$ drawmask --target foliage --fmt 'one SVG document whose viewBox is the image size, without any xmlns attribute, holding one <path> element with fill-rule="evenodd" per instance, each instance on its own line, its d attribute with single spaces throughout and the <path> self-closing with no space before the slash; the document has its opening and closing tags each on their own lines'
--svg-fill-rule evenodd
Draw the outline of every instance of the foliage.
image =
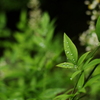
<svg viewBox="0 0 100 100">
<path fill-rule="evenodd" d="M 65 34 L 64 35 L 64 50 L 67 58 L 67 62 L 62 63 L 57 65 L 58 67 L 67 68 L 73 68 L 75 72 L 72 75 L 70 79 L 73 80 L 76 76 L 76 80 L 75 83 L 76 81 L 75 87 L 69 90 L 70 92 L 65 93 L 59 96 L 57 96 L 53 99 L 56 100 L 67 100 L 65 99 L 74 100 L 79 100 L 83 98 L 85 96 L 89 97 L 86 95 L 90 95 L 87 89 L 88 89 L 89 86 L 91 89 L 92 84 L 96 83 L 96 84 L 100 82 L 100 73 L 99 73 L 95 75 L 94 74 L 94 70 L 95 72 L 96 68 L 100 66 L 100 58 L 94 58 L 94 56 L 97 50 L 99 50 L 100 46 L 100 42 L 97 48 L 93 51 L 89 52 L 87 52 L 81 55 L 82 56 L 78 58 L 78 52 L 76 47 L 69 37 Z M 96 30 L 99 41 L 100 40 L 99 36 L 100 30 L 100 18 L 99 16 L 96 26 Z M 89 99 L 88 100 L 92 100 L 91 98 Z M 84 98 L 87 100 L 87 99 L 86 98 L 86 97 Z M 92 99 L 94 100 L 96 99 Z"/>
<path fill-rule="evenodd" d="M 36 13 L 38 11 L 41 11 L 37 8 L 33 8 L 37 11 L 35 12 L 33 13 L 34 10 L 32 11 L 30 19 L 27 18 L 27 11 L 23 8 L 20 15 L 20 20 L 17 24 L 16 27 L 19 29 L 16 31 L 12 31 L 6 27 L 6 16 L 5 12 L 1 12 L 0 15 L 0 48 L 4 50 L 2 55 L 0 59 L 0 100 L 64 100 L 68 99 L 73 100 L 78 100 L 83 98 L 84 96 L 83 100 L 95 100 L 100 99 L 99 93 L 100 91 L 100 83 L 99 85 L 100 77 L 100 72 L 99 74 L 100 66 L 100 59 L 95 57 L 96 52 L 99 51 L 99 45 L 92 51 L 87 52 L 81 55 L 78 52 L 77 48 L 70 38 L 65 34 L 64 35 L 64 49 L 66 57 L 63 54 L 62 37 L 60 34 L 54 35 L 55 25 L 55 19 L 51 20 L 48 13 L 46 12 L 41 15 L 41 13 L 40 12 Z M 99 37 L 100 29 L 100 16 L 99 18 L 96 25 L 96 30 L 98 38 L 99 41 L 100 39 L 100 35 Z M 67 63 L 65 60 L 67 56 Z M 66 71 L 65 68 L 69 68 Z M 35 3 L 38 5 L 38 2 Z M 60 62 L 64 62 L 65 63 L 60 63 Z M 54 66 L 57 65 L 58 67 Z"/>
<path fill-rule="evenodd" d="M 39 22 L 37 24 L 39 28 L 34 28 L 32 29 L 28 26 L 27 21 L 27 15 L 25 10 L 22 10 L 20 18 L 20 22 L 17 24 L 17 28 L 20 30 L 13 33 L 13 37 L 14 41 L 13 42 L 8 40 L 6 41 L 1 41 L 1 47 L 5 48 L 4 54 L 0 59 L 0 100 L 46 100 L 50 100 L 54 97 L 59 93 L 63 92 L 66 88 L 65 84 L 69 78 L 67 76 L 64 81 L 63 78 L 66 74 L 65 71 L 58 68 L 55 68 L 55 65 L 59 62 L 63 61 L 64 57 L 59 55 L 63 54 L 62 53 L 63 49 L 60 48 L 62 48 L 60 35 L 56 36 L 54 36 L 54 28 L 55 30 L 54 24 L 55 20 L 50 21 L 50 19 L 48 13 L 44 13 L 41 18 Z M 5 36 L 10 37 L 11 37 L 11 34 L 8 35 L 8 33 L 7 29 L 2 29 L 2 33 L 6 30 Z M 1 33 L 1 38 L 4 37 L 3 33 L 2 35 Z M 3 28 L 3 23 L 2 26 Z"/>
</svg>

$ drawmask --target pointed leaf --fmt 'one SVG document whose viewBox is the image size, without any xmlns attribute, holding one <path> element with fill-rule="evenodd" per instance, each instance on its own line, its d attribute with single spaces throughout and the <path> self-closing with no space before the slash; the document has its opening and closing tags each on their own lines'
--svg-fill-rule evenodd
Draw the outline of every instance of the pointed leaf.
<svg viewBox="0 0 100 100">
<path fill-rule="evenodd" d="M 79 71 L 74 72 L 71 77 L 70 79 L 72 80 L 73 78 L 81 72 L 81 70 L 77 70 Z"/>
<path fill-rule="evenodd" d="M 77 85 L 78 89 L 81 89 L 84 83 L 84 72 L 83 72 L 80 77 Z"/>
<path fill-rule="evenodd" d="M 78 64 L 78 66 L 81 65 L 83 63 L 87 56 L 90 52 L 87 52 L 85 53 L 79 58 L 77 66 Z"/>
<path fill-rule="evenodd" d="M 85 85 L 85 87 L 90 85 L 95 82 L 99 79 L 100 79 L 100 74 L 96 75 L 89 80 Z"/>
<path fill-rule="evenodd" d="M 78 56 L 78 52 L 76 47 L 69 37 L 64 33 L 64 47 L 65 53 L 67 57 L 68 61 L 75 64 L 77 62 Z"/>
<path fill-rule="evenodd" d="M 41 100 L 46 100 L 54 98 L 56 95 L 60 93 L 65 91 L 65 89 L 61 88 L 52 88 L 54 89 L 51 88 L 49 89 L 47 89 L 40 94 L 40 97 L 44 99 Z"/>
<path fill-rule="evenodd" d="M 67 68 L 74 68 L 74 64 L 67 62 L 63 62 L 65 63 L 61 63 L 57 65 L 58 67 Z"/>
<path fill-rule="evenodd" d="M 49 14 L 47 12 L 43 13 L 43 14 L 40 21 L 41 28 L 44 30 L 47 29 L 48 25 L 49 25 L 50 19 Z M 42 34 L 44 37 L 46 35 L 44 31 Z"/>
<path fill-rule="evenodd" d="M 84 64 L 82 67 L 82 71 L 84 68 L 84 67 L 88 65 L 92 58 L 89 58 Z"/>
<path fill-rule="evenodd" d="M 93 60 L 85 66 L 84 65 L 84 70 L 88 69 L 89 68 L 98 64 L 100 64 L 100 59 L 95 59 Z"/>
<path fill-rule="evenodd" d="M 59 95 L 57 96 L 52 100 L 65 100 L 69 98 L 75 96 L 71 94 L 72 95 L 61 94 L 63 95 Z"/>
<path fill-rule="evenodd" d="M 55 29 L 55 25 L 54 24 L 56 20 L 54 19 L 51 21 L 50 22 L 48 26 L 48 31 L 46 37 L 46 41 L 47 43 L 50 42 L 53 37 L 53 34 Z"/>
<path fill-rule="evenodd" d="M 96 32 L 99 42 L 100 40 L 100 15 L 97 20 L 96 27 Z"/>
</svg>

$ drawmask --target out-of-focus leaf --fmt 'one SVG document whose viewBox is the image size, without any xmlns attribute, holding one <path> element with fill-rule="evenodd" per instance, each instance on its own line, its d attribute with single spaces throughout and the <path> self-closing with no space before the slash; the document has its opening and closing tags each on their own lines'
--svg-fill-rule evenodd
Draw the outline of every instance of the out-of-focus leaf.
<svg viewBox="0 0 100 100">
<path fill-rule="evenodd" d="M 61 95 L 60 95 L 54 98 L 53 100 L 65 100 L 73 96 L 74 95 L 70 95 L 65 94 Z"/>
<path fill-rule="evenodd" d="M 26 26 L 27 16 L 27 11 L 24 9 L 22 9 L 20 16 L 20 21 L 17 25 L 18 28 L 22 30 L 25 30 Z"/>
<path fill-rule="evenodd" d="M 53 34 L 55 29 L 54 22 L 55 24 L 55 19 L 54 19 L 49 23 L 48 28 L 48 32 L 46 36 L 46 42 L 50 42 L 53 37 Z"/>
<path fill-rule="evenodd" d="M 43 29 L 46 29 L 48 26 L 50 22 L 50 18 L 48 13 L 46 11 L 42 16 L 41 21 L 40 22 Z"/>
<path fill-rule="evenodd" d="M 43 38 L 39 36 L 35 36 L 33 39 L 34 43 L 42 48 L 45 48 L 46 47 L 45 42 Z"/>
<path fill-rule="evenodd" d="M 0 12 L 0 29 L 4 28 L 6 24 L 6 16 L 5 12 Z"/>
<path fill-rule="evenodd" d="M 52 89 L 48 89 L 41 94 L 40 97 L 43 97 L 41 98 L 45 100 L 54 98 L 57 94 L 62 92 L 66 89 L 58 88 L 54 88 Z"/>
</svg>

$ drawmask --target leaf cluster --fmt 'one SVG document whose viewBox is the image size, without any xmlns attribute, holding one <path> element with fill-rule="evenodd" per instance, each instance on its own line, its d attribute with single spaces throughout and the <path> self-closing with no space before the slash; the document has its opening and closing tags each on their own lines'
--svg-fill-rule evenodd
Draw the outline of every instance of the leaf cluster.
<svg viewBox="0 0 100 100">
<path fill-rule="evenodd" d="M 75 86 L 69 95 L 68 92 L 66 95 L 66 93 L 60 96 L 58 96 L 53 100 L 56 100 L 57 97 L 57 100 L 67 100 L 65 99 L 74 100 L 79 100 L 82 96 L 83 97 L 82 95 L 87 94 L 89 94 L 86 91 L 87 87 L 92 85 L 93 83 L 98 82 L 100 81 L 98 81 L 100 78 L 100 73 L 95 75 L 93 75 L 94 72 L 97 67 L 99 67 L 100 63 L 100 58 L 94 58 L 96 51 L 99 50 L 100 46 L 99 44 L 98 46 L 95 50 L 88 52 L 87 52 L 83 54 L 79 57 L 78 56 L 78 51 L 76 47 L 69 37 L 64 33 L 64 48 L 65 54 L 67 58 L 67 62 L 62 63 L 57 65 L 58 67 L 67 68 L 73 68 L 75 72 L 74 71 L 70 79 L 73 80 L 76 76 L 76 82 Z M 96 28 L 96 33 L 98 37 L 99 42 L 100 40 L 100 16 L 97 21 Z M 81 97 L 79 96 L 81 95 Z M 60 99 L 61 98 L 63 99 Z"/>
</svg>

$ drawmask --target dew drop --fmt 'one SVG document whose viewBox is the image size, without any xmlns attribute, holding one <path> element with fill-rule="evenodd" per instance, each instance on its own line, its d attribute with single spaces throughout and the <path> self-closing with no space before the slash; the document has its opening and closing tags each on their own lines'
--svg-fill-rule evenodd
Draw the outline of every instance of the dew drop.
<svg viewBox="0 0 100 100">
<path fill-rule="evenodd" d="M 69 79 L 72 80 L 72 78 Z"/>
</svg>

